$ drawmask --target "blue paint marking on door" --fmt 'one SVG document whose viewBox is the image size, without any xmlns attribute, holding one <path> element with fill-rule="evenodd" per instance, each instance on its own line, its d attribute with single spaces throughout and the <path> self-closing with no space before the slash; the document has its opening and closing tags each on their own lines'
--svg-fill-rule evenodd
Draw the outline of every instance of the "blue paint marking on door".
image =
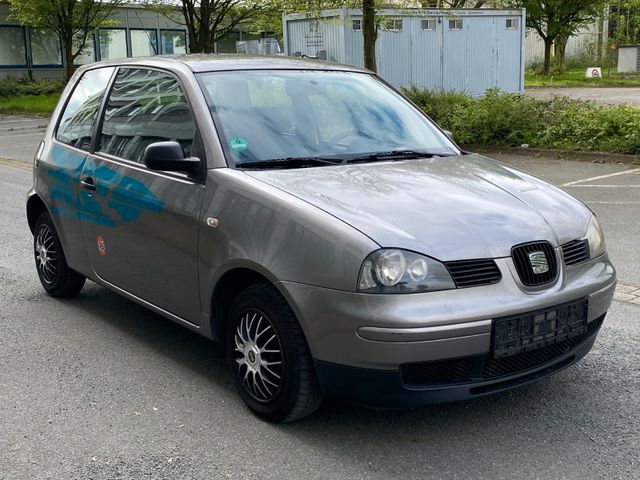
<svg viewBox="0 0 640 480">
<path fill-rule="evenodd" d="M 166 206 L 144 183 L 132 177 L 124 175 L 103 165 L 96 167 L 94 162 L 90 159 L 85 162 L 86 155 L 55 145 L 52 151 L 52 163 L 55 167 L 47 173 L 52 182 L 49 187 L 53 205 L 52 211 L 57 215 L 69 217 L 76 216 L 82 220 L 107 227 L 115 227 L 118 220 L 125 224 L 135 221 L 145 212 L 158 213 Z M 83 171 L 91 174 L 96 182 L 96 191 L 90 193 L 81 190 L 79 194 L 74 196 Z"/>
</svg>

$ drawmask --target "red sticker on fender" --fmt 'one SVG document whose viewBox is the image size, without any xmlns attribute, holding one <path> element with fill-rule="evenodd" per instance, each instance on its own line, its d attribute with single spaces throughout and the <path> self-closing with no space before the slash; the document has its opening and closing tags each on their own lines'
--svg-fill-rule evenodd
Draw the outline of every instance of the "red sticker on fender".
<svg viewBox="0 0 640 480">
<path fill-rule="evenodd" d="M 102 236 L 98 236 L 97 239 L 97 245 L 98 251 L 101 256 L 105 256 L 106 254 L 106 248 L 104 239 Z"/>
</svg>

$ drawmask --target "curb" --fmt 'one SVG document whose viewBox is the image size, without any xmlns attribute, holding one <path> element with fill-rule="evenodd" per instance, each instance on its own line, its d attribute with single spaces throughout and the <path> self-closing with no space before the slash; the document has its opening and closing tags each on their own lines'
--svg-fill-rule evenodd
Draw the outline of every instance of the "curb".
<svg viewBox="0 0 640 480">
<path fill-rule="evenodd" d="M 31 171 L 33 167 L 31 163 L 17 160 L 4 158 L 0 157 L 0 166 L 5 166 L 23 170 Z"/>
<path fill-rule="evenodd" d="M 546 149 L 538 148 L 476 146 L 471 146 L 469 151 L 476 151 L 480 153 L 506 153 L 515 155 L 556 159 L 563 160 L 570 160 L 597 163 L 620 163 L 630 165 L 636 165 L 640 164 L 640 156 L 636 155 L 583 151 Z"/>
<path fill-rule="evenodd" d="M 617 300 L 621 302 L 633 304 L 640 305 L 640 287 L 621 283 L 618 283 L 616 290 L 614 294 L 614 300 Z"/>
</svg>

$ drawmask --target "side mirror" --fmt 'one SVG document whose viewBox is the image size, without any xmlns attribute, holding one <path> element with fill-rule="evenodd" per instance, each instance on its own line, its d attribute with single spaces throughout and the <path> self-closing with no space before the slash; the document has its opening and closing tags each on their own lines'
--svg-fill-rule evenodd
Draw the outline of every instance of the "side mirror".
<svg viewBox="0 0 640 480">
<path fill-rule="evenodd" d="M 177 141 L 163 141 L 151 143 L 147 146 L 143 156 L 143 163 L 149 168 L 153 170 L 180 172 L 186 173 L 192 176 L 199 176 L 202 168 L 200 159 L 192 157 L 186 158 L 182 147 Z"/>
<path fill-rule="evenodd" d="M 443 130 L 443 133 L 452 141 L 454 141 L 454 137 L 452 132 L 448 130 Z"/>
</svg>

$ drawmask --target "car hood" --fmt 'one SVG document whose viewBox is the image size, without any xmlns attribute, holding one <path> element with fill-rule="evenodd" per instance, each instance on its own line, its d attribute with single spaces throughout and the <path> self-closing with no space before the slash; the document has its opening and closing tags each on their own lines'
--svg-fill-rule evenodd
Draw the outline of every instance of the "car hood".
<svg viewBox="0 0 640 480">
<path fill-rule="evenodd" d="M 535 177 L 495 161 L 476 155 L 427 159 L 281 170 L 246 171 L 249 175 L 308 202 L 351 225 L 383 247 L 403 248 L 423 253 L 444 261 L 465 259 L 509 256 L 512 245 L 545 239 L 555 246 L 584 236 L 591 213 L 581 202 L 559 189 Z"/>
</svg>

